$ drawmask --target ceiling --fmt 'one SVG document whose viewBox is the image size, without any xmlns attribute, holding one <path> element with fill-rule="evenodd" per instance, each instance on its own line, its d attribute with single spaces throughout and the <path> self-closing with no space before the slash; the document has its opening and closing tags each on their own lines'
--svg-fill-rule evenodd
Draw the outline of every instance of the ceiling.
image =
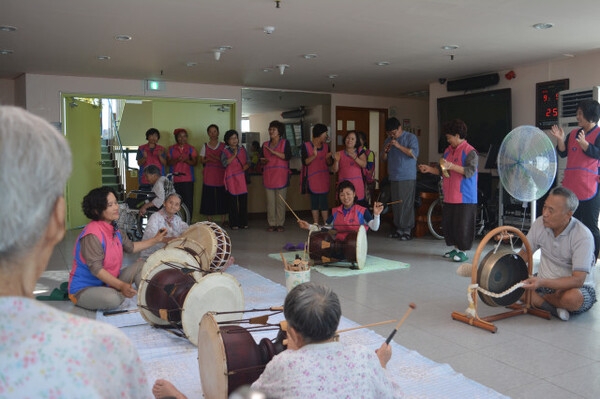
<svg viewBox="0 0 600 399">
<path fill-rule="evenodd" d="M 0 56 L 0 78 L 14 78 L 24 73 L 139 79 L 159 79 L 182 82 L 232 85 L 245 87 L 275 89 L 269 95 L 278 97 L 281 90 L 356 94 L 394 97 L 426 94 L 429 84 L 441 78 L 452 79 L 512 69 L 517 66 L 574 56 L 600 48 L 597 31 L 600 8 L 599 0 L 579 0 L 575 2 L 560 0 L 283 0 L 278 3 L 271 0 L 2 0 L 0 7 L 0 25 L 15 26 L 17 31 L 0 31 L 0 50 L 12 50 L 10 54 Z M 545 30 L 535 30 L 531 25 L 549 21 L 555 27 Z M 213 50 L 222 46 L 232 46 L 216 60 Z M 117 35 L 130 35 L 132 40 L 116 41 Z M 459 45 L 455 50 L 443 50 L 444 45 Z M 289 65 L 281 76 L 279 69 L 280 64 Z M 264 26 L 275 27 L 271 34 L 265 33 Z M 304 54 L 316 54 L 317 58 L 305 59 Z M 381 61 L 389 62 L 387 66 L 375 65 Z M 99 60 L 98 56 L 109 56 L 109 60 Z"/>
</svg>

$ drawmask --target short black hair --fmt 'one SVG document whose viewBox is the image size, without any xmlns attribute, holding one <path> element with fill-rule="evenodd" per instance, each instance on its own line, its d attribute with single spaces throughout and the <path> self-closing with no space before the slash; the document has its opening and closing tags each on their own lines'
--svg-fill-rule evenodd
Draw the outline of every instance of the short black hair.
<svg viewBox="0 0 600 399">
<path fill-rule="evenodd" d="M 400 121 L 395 117 L 390 117 L 392 118 L 388 118 L 385 123 L 385 131 L 388 132 L 398 129 L 401 125 Z"/>
<path fill-rule="evenodd" d="M 227 145 L 229 140 L 234 135 L 239 137 L 239 135 L 237 131 L 232 129 L 227 131 L 224 136 L 224 141 Z"/>
<path fill-rule="evenodd" d="M 90 219 L 94 221 L 100 220 L 101 215 L 103 211 L 107 209 L 108 205 L 108 196 L 111 192 L 116 198 L 116 193 L 113 188 L 105 186 L 93 189 L 83 198 L 82 205 L 82 209 L 85 215 Z"/>
<path fill-rule="evenodd" d="M 595 123 L 599 122 L 600 116 L 600 105 L 597 101 L 590 99 L 586 99 L 579 102 L 577 108 L 581 110 L 584 117 L 587 121 Z"/>
<path fill-rule="evenodd" d="M 150 165 L 145 168 L 144 169 L 144 174 L 149 175 L 161 175 L 162 173 L 159 167 L 155 165 Z"/>
<path fill-rule="evenodd" d="M 442 134 L 444 135 L 448 134 L 453 136 L 458 135 L 461 139 L 465 139 L 467 136 L 467 126 L 464 121 L 458 119 L 454 119 L 443 124 L 442 129 Z"/>
<path fill-rule="evenodd" d="M 328 129 L 326 125 L 318 123 L 313 126 L 312 133 L 312 137 L 315 138 L 319 137 L 320 136 L 324 133 L 328 131 Z"/>
<path fill-rule="evenodd" d="M 348 188 L 352 190 L 354 192 L 356 192 L 354 184 L 348 180 L 343 180 L 345 181 L 340 182 L 337 188 L 337 192 L 338 194 L 342 192 L 344 189 Z"/>
<path fill-rule="evenodd" d="M 273 127 L 277 128 L 280 137 L 282 137 L 285 133 L 285 125 L 281 122 L 277 120 L 273 120 L 275 121 L 271 121 L 269 125 L 269 128 Z"/>
<path fill-rule="evenodd" d="M 155 134 L 158 136 L 158 140 L 160 140 L 160 132 L 155 128 L 151 128 L 147 130 L 145 135 L 147 141 L 148 139 L 151 135 Z"/>
</svg>

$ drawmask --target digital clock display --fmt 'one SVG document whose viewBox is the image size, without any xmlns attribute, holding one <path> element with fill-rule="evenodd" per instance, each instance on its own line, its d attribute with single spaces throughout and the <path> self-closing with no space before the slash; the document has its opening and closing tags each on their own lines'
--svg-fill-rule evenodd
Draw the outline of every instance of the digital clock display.
<svg viewBox="0 0 600 399">
<path fill-rule="evenodd" d="M 549 129 L 554 125 L 558 123 L 559 111 L 558 113 L 559 99 L 559 92 L 569 88 L 569 79 L 564 79 L 552 81 L 536 83 L 536 126 L 541 129 Z"/>
</svg>

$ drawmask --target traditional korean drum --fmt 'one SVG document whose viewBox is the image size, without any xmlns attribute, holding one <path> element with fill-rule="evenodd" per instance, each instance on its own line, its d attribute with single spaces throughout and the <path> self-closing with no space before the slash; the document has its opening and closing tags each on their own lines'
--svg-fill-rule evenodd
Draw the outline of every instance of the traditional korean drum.
<svg viewBox="0 0 600 399">
<path fill-rule="evenodd" d="M 214 222 L 198 222 L 189 227 L 185 232 L 181 234 L 180 238 L 190 238 L 199 243 L 202 247 L 206 249 L 210 264 L 209 269 L 210 272 L 221 271 L 227 263 L 231 254 L 231 241 L 227 232 Z"/>
<path fill-rule="evenodd" d="M 367 236 L 365 226 L 360 226 L 357 232 L 344 232 L 345 236 L 344 240 L 337 240 L 328 232 L 310 232 L 308 242 L 308 250 L 309 258 L 314 260 L 317 263 L 324 264 L 345 261 L 355 264 L 358 269 L 363 269 L 366 263 L 366 259 L 368 248 Z"/>
</svg>

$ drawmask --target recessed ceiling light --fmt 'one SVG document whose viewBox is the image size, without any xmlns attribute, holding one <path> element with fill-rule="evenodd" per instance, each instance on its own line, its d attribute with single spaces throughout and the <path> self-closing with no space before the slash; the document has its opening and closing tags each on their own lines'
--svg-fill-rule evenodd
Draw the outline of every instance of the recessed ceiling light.
<svg viewBox="0 0 600 399">
<path fill-rule="evenodd" d="M 13 26 L 5 25 L 1 26 L 0 27 L 0 31 L 7 32 L 13 32 L 17 30 L 17 28 Z"/>
<path fill-rule="evenodd" d="M 275 27 L 273 26 L 264 26 L 263 31 L 267 34 L 271 34 L 275 31 Z"/>
<path fill-rule="evenodd" d="M 13 50 L 5 49 L 0 49 L 0 55 L 9 55 L 13 54 Z"/>
<path fill-rule="evenodd" d="M 334 79 L 338 77 L 340 75 L 335 74 L 332 74 L 328 75 L 329 80 L 330 79 Z"/>
<path fill-rule="evenodd" d="M 459 48 L 459 46 L 457 45 L 445 45 L 441 47 L 444 50 L 455 50 Z"/>
<path fill-rule="evenodd" d="M 575 56 L 574 54 L 566 53 L 564 53 L 563 56 L 569 58 L 574 58 Z"/>
<path fill-rule="evenodd" d="M 132 36 L 126 35 L 116 35 L 115 38 L 118 41 L 128 41 L 132 40 Z"/>
<path fill-rule="evenodd" d="M 271 68 L 266 67 L 265 69 L 264 67 L 262 71 L 266 73 L 271 72 L 274 70 Z"/>
<path fill-rule="evenodd" d="M 192 67 L 197 66 L 197 62 L 187 62 L 186 65 L 188 67 Z"/>
<path fill-rule="evenodd" d="M 307 54 L 305 54 L 304 53 L 303 58 L 308 59 L 312 59 L 317 58 L 317 54 L 311 53 Z"/>
<path fill-rule="evenodd" d="M 111 58 L 112 57 L 105 55 L 101 55 L 103 56 L 98 56 L 97 59 L 100 60 L 110 60 Z"/>
<path fill-rule="evenodd" d="M 552 23 L 537 23 L 532 26 L 534 29 L 541 30 L 549 29 L 553 27 L 555 25 Z"/>
<path fill-rule="evenodd" d="M 217 46 L 217 50 L 223 52 L 223 51 L 227 51 L 232 49 L 232 46 L 226 45 L 222 45 L 218 47 Z"/>
<path fill-rule="evenodd" d="M 376 65 L 379 66 L 386 66 L 390 65 L 390 62 L 386 61 L 379 61 L 381 62 L 376 62 Z"/>
</svg>

